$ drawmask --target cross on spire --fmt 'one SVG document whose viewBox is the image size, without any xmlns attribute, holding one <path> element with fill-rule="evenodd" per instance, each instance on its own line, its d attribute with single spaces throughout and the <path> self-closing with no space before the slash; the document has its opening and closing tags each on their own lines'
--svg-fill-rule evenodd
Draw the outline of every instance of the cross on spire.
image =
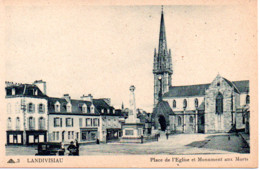
<svg viewBox="0 0 260 170">
<path fill-rule="evenodd" d="M 162 12 L 163 14 L 163 4 L 161 7 Z"/>
</svg>

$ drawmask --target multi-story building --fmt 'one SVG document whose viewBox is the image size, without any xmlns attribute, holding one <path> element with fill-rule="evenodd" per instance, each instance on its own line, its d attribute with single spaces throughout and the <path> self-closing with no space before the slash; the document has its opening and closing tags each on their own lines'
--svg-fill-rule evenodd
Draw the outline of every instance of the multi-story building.
<svg viewBox="0 0 260 170">
<path fill-rule="evenodd" d="M 172 86 L 171 78 L 173 73 L 172 66 L 171 51 L 168 51 L 167 47 L 165 26 L 164 19 L 164 14 L 162 10 L 161 17 L 161 21 L 159 39 L 159 48 L 157 53 L 155 49 L 154 60 L 154 66 L 153 70 L 154 78 L 154 108 L 152 117 L 155 128 L 165 131 L 166 129 L 178 133 L 197 133 L 199 132 L 204 133 L 227 132 L 245 129 L 248 131 L 249 127 L 249 117 L 250 113 L 249 106 L 249 80 L 237 81 L 230 81 L 219 75 L 210 83 L 206 84 L 202 84 L 178 86 Z"/>
<path fill-rule="evenodd" d="M 46 94 L 46 82 L 40 80 L 30 84 L 17 84 L 10 82 L 6 82 L 6 89 L 7 127 L 6 133 L 7 137 L 7 144 L 25 144 L 23 145 L 36 144 L 42 142 L 61 142 L 68 143 L 76 139 L 81 143 L 93 142 L 98 139 L 102 142 L 106 142 L 107 140 L 118 139 L 121 134 L 121 123 L 124 118 L 120 110 L 116 110 L 111 106 L 110 99 L 106 98 L 102 99 L 93 99 L 92 95 L 84 96 L 84 95 L 78 100 L 73 99 L 67 94 L 60 98 L 48 97 Z"/>
<path fill-rule="evenodd" d="M 47 118 L 48 120 L 47 111 L 47 97 L 45 93 L 46 89 L 42 91 L 39 87 L 46 88 L 45 82 L 41 81 L 36 81 L 32 84 L 19 84 L 10 82 L 6 82 L 6 88 L 5 86 L 6 93 L 5 102 L 6 100 L 7 116 L 7 129 L 6 133 L 7 137 L 7 144 L 34 144 L 40 142 L 47 142 L 47 131 L 48 123 Z"/>
<path fill-rule="evenodd" d="M 56 142 L 61 142 L 68 143 L 76 139 L 81 143 L 95 142 L 98 138 L 102 142 L 106 141 L 113 137 L 114 138 L 118 137 L 121 129 L 121 125 L 119 121 L 120 114 L 116 114 L 114 107 L 110 106 L 110 99 L 93 99 L 92 95 L 85 96 L 83 95 L 80 100 L 71 99 L 69 95 L 65 94 L 62 98 L 57 98 L 49 97 L 48 100 L 49 122 L 49 141 Z"/>
</svg>

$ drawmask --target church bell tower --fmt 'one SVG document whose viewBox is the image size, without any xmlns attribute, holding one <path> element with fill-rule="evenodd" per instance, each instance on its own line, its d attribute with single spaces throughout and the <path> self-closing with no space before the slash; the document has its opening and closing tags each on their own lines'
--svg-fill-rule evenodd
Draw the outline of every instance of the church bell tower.
<svg viewBox="0 0 260 170">
<path fill-rule="evenodd" d="M 153 67 L 154 81 L 154 107 L 156 107 L 157 103 L 162 100 L 162 98 L 163 94 L 169 91 L 169 87 L 171 86 L 172 76 L 173 71 L 172 69 L 172 65 L 171 50 L 168 51 L 167 47 L 166 34 L 164 21 L 164 17 L 163 6 L 162 8 L 161 17 L 160 28 L 159 39 L 159 43 L 158 52 L 157 52 L 155 47 L 154 54 L 154 63 Z"/>
</svg>

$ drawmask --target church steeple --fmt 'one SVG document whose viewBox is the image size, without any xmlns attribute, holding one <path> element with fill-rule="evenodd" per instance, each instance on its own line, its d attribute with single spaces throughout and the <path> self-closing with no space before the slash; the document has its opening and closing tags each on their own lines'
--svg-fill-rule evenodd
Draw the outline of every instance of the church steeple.
<svg viewBox="0 0 260 170">
<path fill-rule="evenodd" d="M 169 88 L 171 85 L 172 78 L 171 77 L 173 72 L 172 67 L 171 49 L 167 50 L 166 31 L 165 27 L 164 14 L 163 7 L 162 7 L 160 24 L 159 41 L 159 46 L 158 51 L 154 50 L 154 65 L 153 69 L 154 79 L 154 108 L 160 99 L 162 99 L 163 94 L 169 91 Z"/>
<path fill-rule="evenodd" d="M 165 29 L 164 18 L 163 7 L 162 5 L 161 19 L 160 26 L 159 41 L 159 46 L 158 50 L 159 48 L 158 52 L 160 55 L 164 55 L 167 54 L 167 47 L 166 34 Z"/>
</svg>

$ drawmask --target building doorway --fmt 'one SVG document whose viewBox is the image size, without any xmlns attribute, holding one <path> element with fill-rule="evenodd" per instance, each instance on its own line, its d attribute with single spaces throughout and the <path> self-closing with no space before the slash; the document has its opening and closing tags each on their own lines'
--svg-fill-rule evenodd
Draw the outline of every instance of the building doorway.
<svg viewBox="0 0 260 170">
<path fill-rule="evenodd" d="M 158 119 L 160 126 L 162 131 L 165 131 L 167 126 L 166 123 L 165 117 L 162 115 L 160 115 Z"/>
</svg>

